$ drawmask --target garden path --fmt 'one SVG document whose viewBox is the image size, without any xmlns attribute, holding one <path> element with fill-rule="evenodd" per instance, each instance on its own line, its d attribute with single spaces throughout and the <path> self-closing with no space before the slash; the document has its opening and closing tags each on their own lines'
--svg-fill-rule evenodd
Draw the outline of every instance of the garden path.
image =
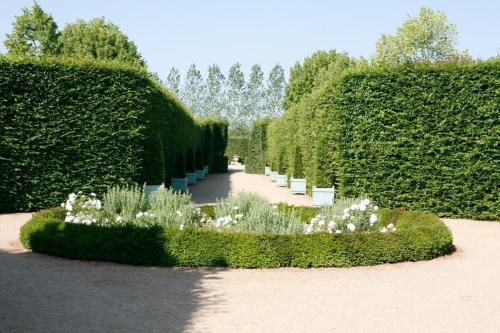
<svg viewBox="0 0 500 333">
<path fill-rule="evenodd" d="M 443 219 L 452 231 L 457 251 L 452 255 L 422 262 L 379 265 L 370 267 L 311 269 L 193 269 L 138 267 L 100 262 L 89 262 L 56 258 L 27 251 L 21 248 L 18 238 L 20 227 L 29 219 L 30 214 L 0 215 L 0 332 L 45 332 L 49 331 L 94 332 L 109 331 L 132 332 L 142 331 L 189 332 L 369 332 L 373 331 L 398 332 L 500 332 L 500 292 L 500 223 Z"/>
<path fill-rule="evenodd" d="M 255 192 L 265 197 L 274 203 L 285 202 L 295 205 L 311 206 L 311 197 L 304 195 L 291 195 L 289 188 L 283 187 L 277 187 L 275 183 L 271 182 L 268 177 L 261 175 L 244 173 L 244 166 L 230 166 L 229 172 L 220 174 L 211 174 L 204 180 L 199 182 L 195 185 L 188 188 L 192 195 L 193 201 L 200 204 L 205 204 L 216 203 L 216 198 L 226 197 L 242 191 L 248 191 Z"/>
</svg>

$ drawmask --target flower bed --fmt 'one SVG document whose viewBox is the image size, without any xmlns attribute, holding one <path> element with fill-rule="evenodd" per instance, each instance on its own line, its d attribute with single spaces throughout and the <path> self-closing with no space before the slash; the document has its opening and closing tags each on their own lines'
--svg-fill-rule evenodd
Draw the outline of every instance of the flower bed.
<svg viewBox="0 0 500 333">
<path fill-rule="evenodd" d="M 101 260 L 141 265 L 176 266 L 224 266 L 249 268 L 292 267 L 345 267 L 430 259 L 449 253 L 453 250 L 452 235 L 446 226 L 434 215 L 428 213 L 383 209 L 377 210 L 367 200 L 355 203 L 344 202 L 345 208 L 338 206 L 322 209 L 277 205 L 266 207 L 267 202 L 248 194 L 222 201 L 216 206 L 199 208 L 186 201 L 186 195 L 177 194 L 164 190 L 155 192 L 149 201 L 141 201 L 139 193 L 124 193 L 116 190 L 104 197 L 102 203 L 93 196 L 85 197 L 81 194 L 72 195 L 64 205 L 66 209 L 58 208 L 38 212 L 21 230 L 21 240 L 24 246 L 38 252 L 74 259 Z M 92 210 L 102 210 L 95 223 Z M 134 206 L 136 210 L 128 210 L 127 205 Z M 83 212 L 74 212 L 80 206 Z"/>
</svg>

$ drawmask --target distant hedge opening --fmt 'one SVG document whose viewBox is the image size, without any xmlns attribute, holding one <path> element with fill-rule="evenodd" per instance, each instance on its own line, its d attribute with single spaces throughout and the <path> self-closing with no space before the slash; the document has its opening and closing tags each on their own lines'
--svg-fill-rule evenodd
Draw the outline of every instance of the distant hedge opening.
<svg viewBox="0 0 500 333">
<path fill-rule="evenodd" d="M 228 140 L 228 145 L 227 145 L 225 154 L 227 158 L 231 161 L 236 154 L 240 157 L 240 161 L 243 165 L 246 160 L 249 141 L 249 136 L 230 136 Z"/>
<path fill-rule="evenodd" d="M 78 190 L 89 192 L 103 192 L 110 186 L 132 184 L 169 184 L 174 172 L 176 156 L 185 155 L 188 149 L 196 149 L 202 140 L 200 126 L 179 100 L 150 78 L 148 74 L 122 65 L 96 62 L 81 62 L 65 60 L 11 60 L 0 57 L 0 194 L 0 212 L 27 211 L 58 205 L 71 192 Z M 224 152 L 226 137 L 221 136 L 216 143 Z M 219 126 L 217 122 L 211 121 L 212 127 Z M 180 161 L 177 168 L 182 169 Z"/>
</svg>

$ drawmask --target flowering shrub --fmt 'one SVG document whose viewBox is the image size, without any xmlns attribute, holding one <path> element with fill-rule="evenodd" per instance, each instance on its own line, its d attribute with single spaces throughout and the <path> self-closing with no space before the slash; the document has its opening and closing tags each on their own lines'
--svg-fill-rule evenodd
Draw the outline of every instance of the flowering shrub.
<svg viewBox="0 0 500 333">
<path fill-rule="evenodd" d="M 61 205 L 66 211 L 65 222 L 89 224 L 95 224 L 103 226 L 124 225 L 131 225 L 145 227 L 156 225 L 176 225 L 182 229 L 186 224 L 197 225 L 202 217 L 200 208 L 191 202 L 191 196 L 165 189 L 161 189 L 154 192 L 147 198 L 138 187 L 124 188 L 117 187 L 109 190 L 104 196 L 102 204 L 93 192 L 89 197 L 81 192 L 70 194 L 67 201 Z"/>
<path fill-rule="evenodd" d="M 300 221 L 293 212 L 280 212 L 275 205 L 270 204 L 266 199 L 254 193 L 241 192 L 234 196 L 227 199 L 220 200 L 215 207 L 215 220 L 209 220 L 208 225 L 218 230 L 246 231 L 247 232 L 270 232 L 280 234 L 285 234 L 299 232 L 303 229 Z"/>
<path fill-rule="evenodd" d="M 318 214 L 310 219 L 309 223 L 303 224 L 294 210 L 290 209 L 281 210 L 264 198 L 254 193 L 243 192 L 229 198 L 218 201 L 214 209 L 214 216 L 212 217 L 202 212 L 200 208 L 193 203 L 189 194 L 184 194 L 167 189 L 159 189 L 147 197 L 138 187 L 110 189 L 105 195 L 102 204 L 93 192 L 89 197 L 81 192 L 70 194 L 67 201 L 61 205 L 66 211 L 65 222 L 89 224 L 97 224 L 102 226 L 129 225 L 144 227 L 155 226 L 175 226 L 182 230 L 187 226 L 198 228 L 212 229 L 218 231 L 267 232 L 278 234 L 303 233 L 307 234 L 323 232 L 340 234 L 346 232 L 370 232 L 379 229 L 381 233 L 395 232 L 396 228 L 392 223 L 385 226 L 378 226 L 377 206 L 371 204 L 369 199 L 356 200 L 348 199 L 340 199 L 332 206 L 323 207 Z"/>
<path fill-rule="evenodd" d="M 334 205 L 323 207 L 321 213 L 311 219 L 309 223 L 304 225 L 304 233 L 309 234 L 315 232 L 341 233 L 346 232 L 364 231 L 366 232 L 376 230 L 376 225 L 379 219 L 376 213 L 378 206 L 371 204 L 369 199 L 360 199 L 362 200 L 342 199 L 338 200 Z M 393 223 L 379 230 L 383 233 L 396 231 Z"/>
<path fill-rule="evenodd" d="M 65 209 L 66 213 L 65 222 L 88 224 L 96 223 L 99 217 L 102 206 L 101 201 L 97 199 L 95 193 L 91 193 L 90 196 L 85 196 L 81 191 L 76 194 L 72 192 L 68 197 L 67 201 L 60 205 Z"/>
</svg>

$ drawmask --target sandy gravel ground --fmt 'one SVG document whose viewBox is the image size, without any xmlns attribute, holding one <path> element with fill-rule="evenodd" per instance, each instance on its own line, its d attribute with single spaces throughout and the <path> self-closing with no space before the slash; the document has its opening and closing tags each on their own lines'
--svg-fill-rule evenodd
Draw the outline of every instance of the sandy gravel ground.
<svg viewBox="0 0 500 333">
<path fill-rule="evenodd" d="M 255 192 L 265 197 L 274 203 L 281 202 L 287 202 L 294 205 L 301 205 L 310 206 L 312 202 L 310 196 L 300 195 L 292 195 L 287 187 L 277 187 L 275 183 L 270 182 L 269 178 L 262 175 L 248 174 L 244 173 L 244 167 L 230 166 L 230 172 L 227 174 L 215 174 L 209 175 L 206 179 L 195 185 L 188 188 L 191 193 L 193 201 L 202 204 L 209 204 L 216 203 L 216 199 L 237 193 L 243 191 L 250 191 Z"/>
<path fill-rule="evenodd" d="M 393 264 L 358 268 L 245 270 L 229 269 L 182 269 L 137 267 L 107 263 L 68 260 L 27 252 L 21 248 L 18 239 L 19 227 L 29 219 L 29 214 L 0 215 L 0 332 L 289 332 L 500 332 L 500 223 L 445 219 L 446 223 L 452 230 L 457 251 L 452 255 L 425 262 Z M 264 180 L 238 173 L 228 176 L 233 183 L 247 177 L 248 184 L 258 186 L 262 191 Z M 235 188 L 240 188 L 240 184 L 233 184 Z"/>
</svg>

